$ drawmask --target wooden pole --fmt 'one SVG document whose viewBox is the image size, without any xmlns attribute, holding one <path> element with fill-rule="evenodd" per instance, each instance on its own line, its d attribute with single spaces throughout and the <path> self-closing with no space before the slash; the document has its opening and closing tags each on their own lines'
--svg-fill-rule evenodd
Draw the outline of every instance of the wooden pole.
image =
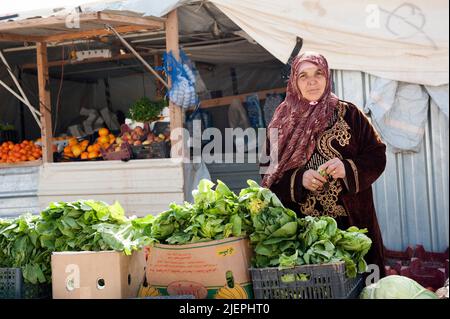
<svg viewBox="0 0 450 319">
<path fill-rule="evenodd" d="M 179 42 L 178 23 L 177 10 L 173 9 L 167 16 L 166 25 L 166 51 L 169 52 L 171 51 L 174 56 L 177 60 L 180 60 L 179 51 Z M 169 101 L 170 121 L 170 126 L 171 130 L 183 128 L 184 120 L 185 115 L 182 107 L 176 105 Z M 182 133 L 181 136 L 174 136 L 174 134 L 171 134 L 171 158 L 184 158 L 186 154 L 185 136 Z M 171 80 L 169 77 L 169 87 L 171 87 Z"/>
<path fill-rule="evenodd" d="M 37 42 L 37 68 L 39 95 L 39 102 L 41 117 L 41 122 L 42 126 L 41 131 L 42 146 L 43 162 L 46 163 L 53 162 L 52 139 L 52 132 L 51 109 L 50 86 L 48 71 L 47 44 L 44 42 Z"/>
<path fill-rule="evenodd" d="M 164 96 L 163 92 L 164 88 L 161 84 L 161 82 L 156 80 L 155 82 L 156 92 L 156 98 L 157 100 L 161 100 L 165 97 Z M 161 67 L 162 65 L 162 59 L 160 54 L 154 54 L 154 63 L 155 67 Z M 161 71 L 157 71 L 160 76 L 163 76 Z"/>
</svg>

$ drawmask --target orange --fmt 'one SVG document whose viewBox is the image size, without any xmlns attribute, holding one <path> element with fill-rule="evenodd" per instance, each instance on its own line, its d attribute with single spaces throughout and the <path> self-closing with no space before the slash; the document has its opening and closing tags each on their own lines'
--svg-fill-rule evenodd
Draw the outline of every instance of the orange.
<svg viewBox="0 0 450 319">
<path fill-rule="evenodd" d="M 100 136 L 97 141 L 100 145 L 101 144 L 109 143 L 109 137 L 107 136 Z"/>
<path fill-rule="evenodd" d="M 72 152 L 71 151 L 71 147 L 70 146 L 66 146 L 64 149 L 64 153 Z"/>
<path fill-rule="evenodd" d="M 76 138 L 72 138 L 69 140 L 69 144 L 67 145 L 72 146 L 78 144 L 78 140 Z"/>
<path fill-rule="evenodd" d="M 79 157 L 79 156 L 82 152 L 81 146 L 77 145 L 75 145 L 71 147 L 71 150 L 75 157 Z"/>
<path fill-rule="evenodd" d="M 91 145 L 87 147 L 87 152 L 89 153 L 94 151 L 94 149 L 93 145 Z"/>
<path fill-rule="evenodd" d="M 110 134 L 108 135 L 110 143 L 113 143 L 115 141 L 115 137 L 114 134 Z"/>
<path fill-rule="evenodd" d="M 85 152 L 81 153 L 81 159 L 88 159 L 89 157 L 88 158 L 89 153 L 88 152 Z"/>
<path fill-rule="evenodd" d="M 88 153 L 88 158 L 91 159 L 98 157 L 99 153 L 95 151 L 91 152 Z"/>
<path fill-rule="evenodd" d="M 101 147 L 101 145 L 97 143 L 93 145 L 93 151 L 98 153 L 100 151 Z"/>
<path fill-rule="evenodd" d="M 107 136 L 109 134 L 109 130 L 106 128 L 103 128 L 99 129 L 98 133 L 100 137 Z"/>
</svg>

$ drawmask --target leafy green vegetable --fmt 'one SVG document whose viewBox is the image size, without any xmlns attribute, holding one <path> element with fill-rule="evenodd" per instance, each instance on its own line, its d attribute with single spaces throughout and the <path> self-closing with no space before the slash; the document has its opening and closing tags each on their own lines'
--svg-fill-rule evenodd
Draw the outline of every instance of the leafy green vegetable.
<svg viewBox="0 0 450 319">
<path fill-rule="evenodd" d="M 240 208 L 250 214 L 254 229 L 250 236 L 250 240 L 254 247 L 255 253 L 253 260 L 253 264 L 257 267 L 279 266 L 284 267 L 294 266 L 297 262 L 299 252 L 297 250 L 299 244 L 296 239 L 298 226 L 296 213 L 284 207 L 276 195 L 269 190 L 258 185 L 255 181 L 247 181 L 249 187 L 242 190 L 239 195 L 239 202 L 242 207 Z"/>
<path fill-rule="evenodd" d="M 244 236 L 250 233 L 252 229 L 252 225 L 249 214 L 240 209 L 237 195 L 232 192 L 224 183 L 218 180 L 215 189 L 213 190 L 215 184 L 208 180 L 204 179 L 200 181 L 197 189 L 193 191 L 194 204 L 185 202 L 184 205 L 170 204 L 170 209 L 158 215 L 146 231 L 154 241 L 167 244 L 182 244 L 227 238 L 233 236 Z"/>
<path fill-rule="evenodd" d="M 51 282 L 50 256 L 52 251 L 92 251 L 113 250 L 122 251 L 127 254 L 153 243 L 176 244 L 184 244 L 221 239 L 233 236 L 248 236 L 254 249 L 254 256 L 252 262 L 255 267 L 268 267 L 291 268 L 298 265 L 327 263 L 345 261 L 347 277 L 355 277 L 357 273 L 365 271 L 366 265 L 364 258 L 371 246 L 371 240 L 365 234 L 367 230 L 351 227 L 346 230 L 339 229 L 335 220 L 329 216 L 298 218 L 295 212 L 285 207 L 274 193 L 251 180 L 247 181 L 249 187 L 242 189 L 238 196 L 218 179 L 217 184 L 203 178 L 193 193 L 194 203 L 170 204 L 169 209 L 156 216 L 149 215 L 141 218 L 127 218 L 121 205 L 116 201 L 112 206 L 100 201 L 84 200 L 73 202 L 53 202 L 38 216 L 24 215 L 12 220 L 0 220 L 0 267 L 22 267 L 25 281 L 33 283 Z"/>
<path fill-rule="evenodd" d="M 165 100 L 159 101 L 151 101 L 148 97 L 143 97 L 138 100 L 131 106 L 129 110 L 128 115 L 132 120 L 139 122 L 150 122 L 158 119 L 158 117 L 163 109 L 163 108 L 167 106 L 167 102 Z"/>
<path fill-rule="evenodd" d="M 4 219 L 0 219 L 0 267 L 4 267 L 8 268 L 13 267 L 19 267 L 23 269 L 24 276 L 27 281 L 32 283 L 45 282 L 46 276 L 50 271 L 50 251 L 43 247 L 39 239 L 39 235 L 36 229 L 39 220 L 39 216 L 34 216 L 30 214 L 25 214 L 17 218 L 8 220 Z"/>
<path fill-rule="evenodd" d="M 133 250 L 137 250 L 150 243 L 150 239 L 144 232 L 146 226 L 151 222 L 153 218 L 131 219 L 127 218 L 121 205 L 117 202 L 110 206 L 103 202 L 90 200 L 67 203 L 63 202 L 51 203 L 39 216 L 23 215 L 16 219 L 10 220 L 0 220 L 0 267 L 21 267 L 25 281 L 32 283 L 43 283 L 51 281 L 51 275 L 50 256 L 53 251 L 91 251 L 114 250 L 121 251 L 129 255 Z"/>
<path fill-rule="evenodd" d="M 364 288 L 360 296 L 361 299 L 438 299 L 437 295 L 422 286 L 412 279 L 402 276 L 392 275 L 380 279 L 379 281 Z"/>
</svg>

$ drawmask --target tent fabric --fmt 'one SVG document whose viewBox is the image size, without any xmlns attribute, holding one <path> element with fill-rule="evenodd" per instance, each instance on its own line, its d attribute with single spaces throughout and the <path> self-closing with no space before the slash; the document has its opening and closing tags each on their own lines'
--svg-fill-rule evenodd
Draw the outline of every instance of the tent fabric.
<svg viewBox="0 0 450 319">
<path fill-rule="evenodd" d="M 316 1 L 281 0 L 277 1 L 265 0 L 211 0 L 215 5 L 262 46 L 282 62 L 286 63 L 295 45 L 297 35 L 303 39 L 303 50 L 314 50 L 326 56 L 332 69 L 363 71 L 376 76 L 392 80 L 436 86 L 448 83 L 448 2 L 440 0 L 416 0 L 406 3 L 399 0 L 379 0 L 376 5 L 361 1 L 346 0 L 338 1 L 328 0 Z"/>
<path fill-rule="evenodd" d="M 218 28 L 233 28 L 232 24 L 224 19 L 224 14 L 250 37 L 283 63 L 287 62 L 290 55 L 295 46 L 297 35 L 303 39 L 303 50 L 318 51 L 326 56 L 332 69 L 361 71 L 380 77 L 392 80 L 435 86 L 449 84 L 448 61 L 448 2 L 443 0 L 413 0 L 406 3 L 399 0 L 379 0 L 375 4 L 364 1 L 342 0 L 343 1 L 325 0 L 318 2 L 308 0 L 212 0 L 200 2 L 198 6 L 207 6 L 210 11 L 211 2 L 222 12 L 217 19 Z M 173 0 L 159 1 L 137 0 L 107 1 L 103 0 L 81 5 L 82 12 L 122 10 L 137 13 L 147 16 L 163 16 L 173 9 L 180 6 L 180 31 L 211 31 L 215 24 L 211 17 L 206 17 L 204 12 L 183 5 L 195 2 L 187 0 Z M 200 24 L 196 19 L 189 21 L 196 14 L 205 15 Z M 73 7 L 67 7 L 55 14 L 66 14 L 72 11 Z M 19 19 L 27 15 L 22 13 Z M 56 12 L 49 11 L 49 16 Z"/>
<path fill-rule="evenodd" d="M 372 121 L 378 132 L 389 145 L 394 153 L 409 151 L 418 152 L 424 135 L 428 112 L 429 102 L 429 96 L 424 88 L 420 85 L 394 81 L 381 78 L 376 78 L 373 85 L 368 101 L 365 107 L 366 112 L 370 109 Z"/>
</svg>

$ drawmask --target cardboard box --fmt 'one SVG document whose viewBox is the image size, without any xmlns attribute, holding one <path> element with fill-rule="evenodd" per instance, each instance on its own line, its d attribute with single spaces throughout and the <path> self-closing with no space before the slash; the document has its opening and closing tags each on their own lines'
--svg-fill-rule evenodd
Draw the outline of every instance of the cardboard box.
<svg viewBox="0 0 450 319">
<path fill-rule="evenodd" d="M 53 299 L 112 299 L 133 298 L 137 297 L 138 291 L 145 277 L 145 259 L 143 251 L 135 251 L 130 257 L 121 252 L 111 251 L 92 252 L 85 251 L 81 252 L 54 252 L 51 257 Z"/>
<path fill-rule="evenodd" d="M 225 239 L 184 245 L 164 245 L 158 244 L 147 248 L 147 264 L 146 277 L 148 285 L 148 295 L 154 296 L 161 295 L 194 295 L 197 299 L 208 298 L 246 299 L 252 298 L 253 294 L 249 270 L 252 254 L 252 250 L 248 239 L 235 237 Z"/>
</svg>

